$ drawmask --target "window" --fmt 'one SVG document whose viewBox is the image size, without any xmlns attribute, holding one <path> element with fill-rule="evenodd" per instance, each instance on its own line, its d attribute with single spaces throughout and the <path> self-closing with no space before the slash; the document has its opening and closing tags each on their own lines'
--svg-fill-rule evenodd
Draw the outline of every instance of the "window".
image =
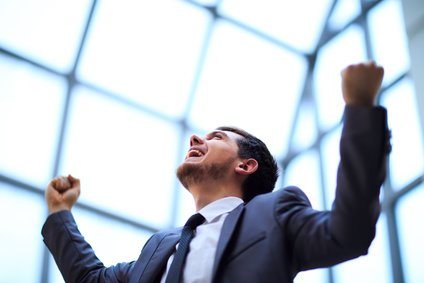
<svg viewBox="0 0 424 283">
<path fill-rule="evenodd" d="M 13 218 L 1 217 L 1 225 L 11 228 L 0 234 L 0 250 L 6 254 L 7 262 L 0 261 L 0 282 L 64 282 L 38 236 L 47 214 L 43 199 L 44 188 L 53 176 L 70 173 L 82 179 L 82 193 L 74 213 L 84 233 L 106 264 L 135 259 L 149 236 L 157 230 L 181 225 L 194 209 L 191 197 L 176 179 L 175 170 L 187 150 L 190 133 L 204 133 L 218 126 L 233 125 L 246 129 L 262 139 L 277 159 L 282 172 L 277 186 L 298 185 L 307 193 L 316 209 L 330 209 L 334 198 L 336 172 L 339 159 L 338 150 L 344 104 L 340 88 L 340 70 L 349 64 L 373 58 L 385 66 L 386 74 L 379 102 L 388 109 L 393 148 L 382 195 L 383 213 L 378 223 L 376 238 L 367 257 L 326 269 L 302 272 L 295 282 L 349 282 L 364 270 L 370 270 L 359 282 L 389 282 L 402 277 L 408 282 L 423 282 L 424 276 L 416 258 L 424 252 L 414 246 L 423 237 L 414 217 L 423 213 L 419 200 L 423 197 L 424 145 L 413 84 L 409 76 L 410 62 L 400 0 L 318 0 L 314 1 L 238 0 L 126 0 L 118 2 L 77 0 L 59 4 L 51 0 L 36 1 L 0 1 L 0 213 L 5 216 L 13 213 Z M 15 270 L 23 262 L 28 270 L 24 273 Z M 112 244 L 118 238 L 122 245 Z"/>
</svg>

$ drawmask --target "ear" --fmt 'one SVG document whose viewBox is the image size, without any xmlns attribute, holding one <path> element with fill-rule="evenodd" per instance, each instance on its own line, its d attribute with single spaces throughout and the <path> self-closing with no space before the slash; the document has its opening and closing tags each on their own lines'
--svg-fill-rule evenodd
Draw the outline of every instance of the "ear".
<svg viewBox="0 0 424 283">
<path fill-rule="evenodd" d="M 258 163 L 255 159 L 251 158 L 247 159 L 241 160 L 235 169 L 236 173 L 243 175 L 248 175 L 252 174 L 256 171 L 258 167 Z"/>
</svg>

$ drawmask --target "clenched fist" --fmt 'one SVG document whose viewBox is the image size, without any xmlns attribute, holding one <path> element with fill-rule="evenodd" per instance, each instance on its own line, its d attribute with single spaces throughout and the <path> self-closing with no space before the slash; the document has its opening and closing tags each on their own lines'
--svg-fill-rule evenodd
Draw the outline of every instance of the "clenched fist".
<svg viewBox="0 0 424 283">
<path fill-rule="evenodd" d="M 375 105 L 377 95 L 381 86 L 384 73 L 384 69 L 380 66 L 378 66 L 372 61 L 348 66 L 341 72 L 342 80 L 342 87 L 343 97 L 347 105 L 360 106 L 371 106 Z"/>
<path fill-rule="evenodd" d="M 69 175 L 66 177 L 62 176 L 54 178 L 48 185 L 45 192 L 45 197 L 48 207 L 50 214 L 63 210 L 70 210 L 77 200 L 80 194 L 80 180 Z"/>
</svg>

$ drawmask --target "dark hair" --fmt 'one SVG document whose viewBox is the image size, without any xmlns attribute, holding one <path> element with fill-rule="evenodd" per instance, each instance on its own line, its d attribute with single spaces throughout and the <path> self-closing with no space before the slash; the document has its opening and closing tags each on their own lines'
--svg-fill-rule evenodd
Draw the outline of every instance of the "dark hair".
<svg viewBox="0 0 424 283">
<path fill-rule="evenodd" d="M 271 192 L 273 190 L 278 177 L 278 169 L 277 164 L 267 147 L 261 140 L 241 129 L 234 127 L 223 126 L 216 129 L 219 130 L 233 132 L 243 137 L 238 139 L 237 138 L 238 152 L 239 157 L 244 158 L 254 158 L 258 163 L 258 169 L 252 174 L 245 179 L 242 185 L 243 195 L 243 199 L 246 203 L 256 196 L 260 194 Z"/>
</svg>

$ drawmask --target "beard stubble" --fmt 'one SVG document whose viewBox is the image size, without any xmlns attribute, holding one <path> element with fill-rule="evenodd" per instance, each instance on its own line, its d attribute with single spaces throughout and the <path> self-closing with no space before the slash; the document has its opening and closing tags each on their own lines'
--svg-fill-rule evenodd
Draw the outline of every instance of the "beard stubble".
<svg viewBox="0 0 424 283">
<path fill-rule="evenodd" d="M 190 185 L 207 181 L 207 180 L 211 180 L 215 181 L 225 177 L 229 169 L 232 165 L 233 157 L 229 157 L 228 159 L 221 163 L 202 164 L 200 163 L 184 163 L 180 165 L 177 169 L 176 174 L 178 178 L 184 187 L 188 189 Z"/>
</svg>

